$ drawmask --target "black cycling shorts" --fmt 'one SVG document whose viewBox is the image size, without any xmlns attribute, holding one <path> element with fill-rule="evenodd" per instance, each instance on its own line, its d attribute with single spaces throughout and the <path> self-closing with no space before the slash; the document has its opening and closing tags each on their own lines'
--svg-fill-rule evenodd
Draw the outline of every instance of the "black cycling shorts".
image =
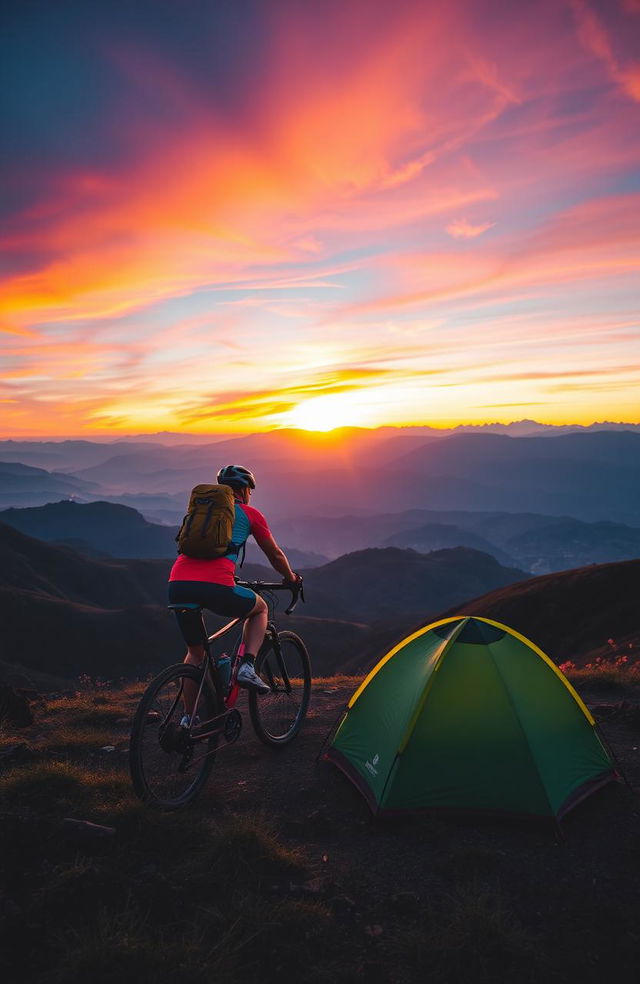
<svg viewBox="0 0 640 984">
<path fill-rule="evenodd" d="M 256 604 L 257 595 L 250 589 L 236 585 L 232 587 L 209 582 L 193 581 L 170 581 L 168 585 L 168 599 L 170 605 L 192 603 L 219 615 L 232 618 L 244 618 Z M 206 641 L 207 635 L 201 613 L 187 610 L 176 612 L 178 624 L 186 644 L 190 646 L 202 644 Z"/>
</svg>

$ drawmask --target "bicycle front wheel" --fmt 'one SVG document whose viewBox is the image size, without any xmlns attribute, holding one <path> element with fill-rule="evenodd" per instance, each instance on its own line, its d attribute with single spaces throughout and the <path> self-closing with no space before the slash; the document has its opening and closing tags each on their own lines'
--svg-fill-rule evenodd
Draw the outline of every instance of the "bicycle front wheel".
<svg viewBox="0 0 640 984">
<path fill-rule="evenodd" d="M 256 660 L 256 671 L 270 687 L 270 693 L 260 694 L 253 690 L 249 692 L 249 708 L 252 724 L 259 739 L 266 744 L 278 746 L 290 742 L 298 733 L 307 711 L 311 688 L 311 668 L 309 655 L 303 641 L 293 631 L 278 632 L 278 645 L 267 641 Z"/>
<path fill-rule="evenodd" d="M 212 768 L 218 740 L 217 734 L 201 739 L 194 736 L 190 730 L 179 725 L 185 711 L 185 686 L 192 703 L 195 698 L 202 674 L 196 667 L 183 663 L 168 667 L 151 682 L 142 697 L 135 714 L 130 741 L 130 770 L 135 792 L 144 802 L 164 810 L 173 810 L 188 806 L 200 792 Z M 196 711 L 201 723 L 211 719 L 219 713 L 217 695 L 205 680 Z"/>
</svg>

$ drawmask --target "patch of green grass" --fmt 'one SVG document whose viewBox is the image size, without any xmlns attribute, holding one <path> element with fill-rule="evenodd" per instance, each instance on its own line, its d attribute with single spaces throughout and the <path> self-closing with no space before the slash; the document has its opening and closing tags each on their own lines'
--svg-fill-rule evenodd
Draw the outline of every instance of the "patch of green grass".
<svg viewBox="0 0 640 984">
<path fill-rule="evenodd" d="M 89 978 L 93 984 L 120 984 L 124 980 L 153 980 L 155 984 L 174 984 L 176 977 L 201 982 L 280 981 L 313 969 L 330 946 L 331 916 L 321 904 L 302 901 L 270 902 L 248 891 L 233 901 L 228 898 L 228 885 L 210 879 L 208 884 L 190 883 L 181 889 L 160 874 L 143 883 L 133 878 L 128 895 L 122 877 L 82 861 L 54 872 L 54 883 L 43 896 L 54 904 L 70 906 L 68 920 L 54 920 L 50 968 L 40 979 L 47 984 L 59 984 Z M 332 977 L 305 973 L 304 980 L 322 982 Z M 78 901 L 93 912 L 89 919 Z"/>
<path fill-rule="evenodd" d="M 228 895 L 260 890 L 274 882 L 278 882 L 305 870 L 305 860 L 301 848 L 284 846 L 266 818 L 255 816 L 234 817 L 212 827 L 210 840 L 206 847 L 183 871 L 185 889 L 190 886 L 197 891 L 200 885 L 223 885 Z"/>
<path fill-rule="evenodd" d="M 126 855 L 133 854 L 149 859 L 158 858 L 190 858 L 210 844 L 212 836 L 212 822 L 206 814 L 194 811 L 161 812 L 150 809 L 139 801 L 128 786 L 122 796 L 104 800 L 96 806 L 92 814 L 93 821 L 117 828 L 117 848 Z"/>
<path fill-rule="evenodd" d="M 0 778 L 0 798 L 11 804 L 12 811 L 30 810 L 46 815 L 63 816 L 80 811 L 84 812 L 106 802 L 117 800 L 130 793 L 130 781 L 125 775 L 112 772 L 107 773 L 66 762 L 37 762 L 8 773 Z"/>
<path fill-rule="evenodd" d="M 414 974 L 421 968 L 429 967 L 429 977 L 440 984 L 492 984 L 498 981 L 517 980 L 523 984 L 532 984 L 543 979 L 542 970 L 538 962 L 535 938 L 521 924 L 507 905 L 497 889 L 481 888 L 475 884 L 459 886 L 444 904 L 441 911 L 427 910 L 423 917 L 422 925 L 399 935 L 396 944 L 400 943 L 398 958 L 408 974 Z"/>
</svg>

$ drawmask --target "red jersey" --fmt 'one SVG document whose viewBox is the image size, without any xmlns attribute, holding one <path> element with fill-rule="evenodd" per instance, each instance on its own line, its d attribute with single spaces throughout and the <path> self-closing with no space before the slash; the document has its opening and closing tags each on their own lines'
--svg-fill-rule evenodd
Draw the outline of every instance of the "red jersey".
<svg viewBox="0 0 640 984">
<path fill-rule="evenodd" d="M 239 549 L 251 534 L 259 545 L 272 535 L 266 520 L 260 511 L 248 505 L 236 501 L 232 538 L 233 543 L 238 549 L 222 557 L 211 559 L 199 559 L 180 554 L 172 567 L 169 578 L 170 581 L 199 581 L 219 584 L 231 587 L 235 586 L 234 576 Z"/>
</svg>

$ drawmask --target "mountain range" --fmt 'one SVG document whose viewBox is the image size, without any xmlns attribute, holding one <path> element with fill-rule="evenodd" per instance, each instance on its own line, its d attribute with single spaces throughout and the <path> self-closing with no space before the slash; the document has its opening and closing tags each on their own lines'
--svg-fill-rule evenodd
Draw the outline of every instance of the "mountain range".
<svg viewBox="0 0 640 984">
<path fill-rule="evenodd" d="M 509 624 L 537 642 L 559 661 L 569 658 L 583 661 L 590 652 L 607 652 L 612 643 L 638 648 L 637 598 L 640 587 L 640 560 L 601 565 L 528 579 L 522 571 L 503 567 L 490 555 L 464 548 L 445 549 L 426 555 L 393 547 L 352 552 L 305 574 L 307 602 L 280 623 L 300 631 L 309 646 L 316 675 L 365 672 L 388 648 L 416 627 L 444 613 L 480 614 Z M 144 676 L 179 658 L 184 648 L 173 619 L 165 608 L 167 568 L 166 561 L 97 559 L 29 537 L 0 523 L 0 551 L 4 560 L 0 574 L 0 616 L 3 628 L 3 650 L 0 659 L 0 676 L 12 682 L 57 685 L 83 674 L 112 679 Z M 244 577 L 272 579 L 270 569 L 246 564 Z M 212 629 L 222 620 L 210 619 Z"/>
<path fill-rule="evenodd" d="M 474 511 L 533 512 L 594 522 L 605 521 L 640 526 L 640 432 L 631 426 L 625 430 L 593 430 L 522 437 L 482 432 L 443 434 L 424 428 L 364 430 L 351 429 L 321 435 L 285 430 L 233 438 L 205 444 L 163 446 L 152 442 L 105 444 L 86 442 L 42 443 L 0 442 L 0 462 L 34 468 L 32 490 L 28 484 L 29 472 L 22 471 L 20 489 L 15 488 L 15 477 L 0 472 L 0 499 L 7 507 L 37 504 L 25 494 L 39 495 L 38 503 L 54 500 L 44 498 L 42 463 L 55 457 L 55 477 L 46 481 L 67 482 L 64 493 L 84 501 L 111 499 L 138 508 L 149 518 L 179 522 L 190 487 L 204 480 L 212 480 L 219 466 L 234 460 L 249 464 L 259 477 L 256 503 L 275 521 L 303 515 L 364 515 L 416 509 Z"/>
<path fill-rule="evenodd" d="M 370 516 L 322 517 L 306 516 L 279 521 L 276 533 L 294 567 L 303 569 L 321 566 L 344 553 L 375 547 L 398 547 L 426 553 L 447 548 L 464 547 L 490 554 L 506 567 L 517 567 L 526 572 L 543 573 L 596 563 L 630 559 L 640 556 L 640 528 L 606 522 L 588 523 L 568 517 L 553 517 L 529 513 L 442 512 L 423 510 L 409 510 L 405 512 Z M 148 522 L 139 512 L 123 505 L 104 502 L 81 504 L 72 499 L 35 507 L 0 511 L 0 520 L 30 536 L 69 546 L 86 555 L 145 559 L 154 558 L 173 559 L 176 553 L 175 538 L 177 527 Z M 252 540 L 248 544 L 247 561 L 264 564 L 264 557 Z"/>
<path fill-rule="evenodd" d="M 0 617 L 2 621 L 4 670 L 10 665 L 68 678 L 84 672 L 110 678 L 143 674 L 179 657 L 183 647 L 172 618 L 166 611 L 167 563 L 163 561 L 98 559 L 82 556 L 74 551 L 28 537 L 13 528 L 0 524 L 0 551 L 4 560 L 0 572 Z M 298 609 L 294 626 L 302 617 L 317 673 L 332 671 L 359 649 L 354 640 L 365 636 L 370 626 L 384 619 L 403 623 L 439 606 L 458 603 L 483 588 L 507 585 L 523 576 L 522 572 L 502 568 L 491 556 L 460 548 L 427 556 L 394 548 L 352 554 L 307 573 L 308 604 Z M 243 577 L 273 579 L 271 569 L 245 564 Z"/>
</svg>

